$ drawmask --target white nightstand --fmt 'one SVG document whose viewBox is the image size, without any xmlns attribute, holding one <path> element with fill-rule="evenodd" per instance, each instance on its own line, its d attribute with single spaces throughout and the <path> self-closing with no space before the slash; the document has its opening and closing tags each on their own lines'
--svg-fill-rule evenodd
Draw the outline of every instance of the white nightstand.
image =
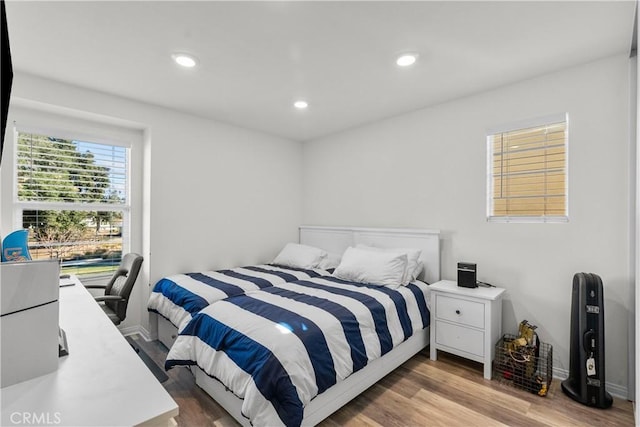
<svg viewBox="0 0 640 427">
<path fill-rule="evenodd" d="M 502 312 L 502 299 L 505 289 L 496 287 L 487 287 L 467 288 L 457 286 L 457 282 L 444 280 L 430 285 L 431 299 L 430 348 L 430 360 L 437 360 L 437 350 L 441 350 L 476 361 L 484 363 L 484 378 L 491 379 L 492 362 L 495 350 L 495 344 L 501 336 Z"/>
</svg>

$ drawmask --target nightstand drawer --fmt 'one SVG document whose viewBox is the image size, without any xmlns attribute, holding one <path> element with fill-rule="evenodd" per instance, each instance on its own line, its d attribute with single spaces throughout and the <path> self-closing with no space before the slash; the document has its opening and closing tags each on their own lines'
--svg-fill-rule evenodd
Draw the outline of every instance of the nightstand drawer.
<svg viewBox="0 0 640 427">
<path fill-rule="evenodd" d="M 474 327 L 484 330 L 485 306 L 483 303 L 475 302 L 457 298 L 453 298 L 441 295 L 437 295 L 436 302 L 436 315 L 437 319 L 442 319 L 457 323 Z"/>
<path fill-rule="evenodd" d="M 445 346 L 472 354 L 480 357 L 484 357 L 484 332 L 471 329 L 445 322 L 436 321 L 436 344 Z"/>
</svg>

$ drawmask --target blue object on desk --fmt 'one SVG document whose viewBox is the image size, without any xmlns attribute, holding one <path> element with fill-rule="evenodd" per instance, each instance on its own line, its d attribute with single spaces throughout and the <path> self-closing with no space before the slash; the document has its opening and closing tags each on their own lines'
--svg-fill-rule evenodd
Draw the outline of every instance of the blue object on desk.
<svg viewBox="0 0 640 427">
<path fill-rule="evenodd" d="M 11 261 L 29 261 L 31 258 L 28 247 L 28 229 L 22 229 L 20 230 L 16 230 L 5 237 L 2 243 L 1 262 Z"/>
</svg>

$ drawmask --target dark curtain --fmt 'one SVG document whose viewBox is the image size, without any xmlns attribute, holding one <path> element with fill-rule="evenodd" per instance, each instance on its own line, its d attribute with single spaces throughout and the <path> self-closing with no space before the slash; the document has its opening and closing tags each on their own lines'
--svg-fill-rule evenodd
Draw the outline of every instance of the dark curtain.
<svg viewBox="0 0 640 427">
<path fill-rule="evenodd" d="M 1 28 L 1 51 L 0 64 L 1 86 L 0 95 L 2 103 L 1 107 L 0 151 L 0 164 L 2 160 L 2 156 L 9 104 L 11 90 L 13 77 L 13 70 L 10 51 L 9 39 L 6 16 L 5 1 L 0 1 L 1 11 L 1 20 L 0 24 Z"/>
</svg>

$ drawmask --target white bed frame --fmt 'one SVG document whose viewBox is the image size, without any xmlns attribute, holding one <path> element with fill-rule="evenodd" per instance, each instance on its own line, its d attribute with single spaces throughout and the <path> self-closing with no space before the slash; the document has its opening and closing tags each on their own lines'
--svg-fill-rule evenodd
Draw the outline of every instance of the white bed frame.
<svg viewBox="0 0 640 427">
<path fill-rule="evenodd" d="M 419 279 L 431 284 L 440 279 L 440 251 L 439 230 L 358 228 L 344 227 L 300 226 L 300 243 L 321 248 L 331 253 L 342 254 L 346 248 L 360 243 L 379 247 L 416 248 L 422 249 L 422 258 L 425 268 Z M 364 368 L 314 398 L 305 408 L 302 425 L 307 426 L 316 425 L 395 369 L 429 344 L 429 328 L 426 328 L 403 343 L 382 357 L 371 362 Z M 201 369 L 194 369 L 197 384 L 210 395 L 243 426 L 250 426 L 249 420 L 241 414 L 242 401 L 217 380 L 207 376 Z"/>
<path fill-rule="evenodd" d="M 317 226 L 300 226 L 300 243 L 323 249 L 330 253 L 341 255 L 348 247 L 363 244 L 383 248 L 416 248 L 422 250 L 421 259 L 424 264 L 424 269 L 418 279 L 432 284 L 440 279 L 440 230 L 377 228 L 337 227 Z"/>
</svg>

